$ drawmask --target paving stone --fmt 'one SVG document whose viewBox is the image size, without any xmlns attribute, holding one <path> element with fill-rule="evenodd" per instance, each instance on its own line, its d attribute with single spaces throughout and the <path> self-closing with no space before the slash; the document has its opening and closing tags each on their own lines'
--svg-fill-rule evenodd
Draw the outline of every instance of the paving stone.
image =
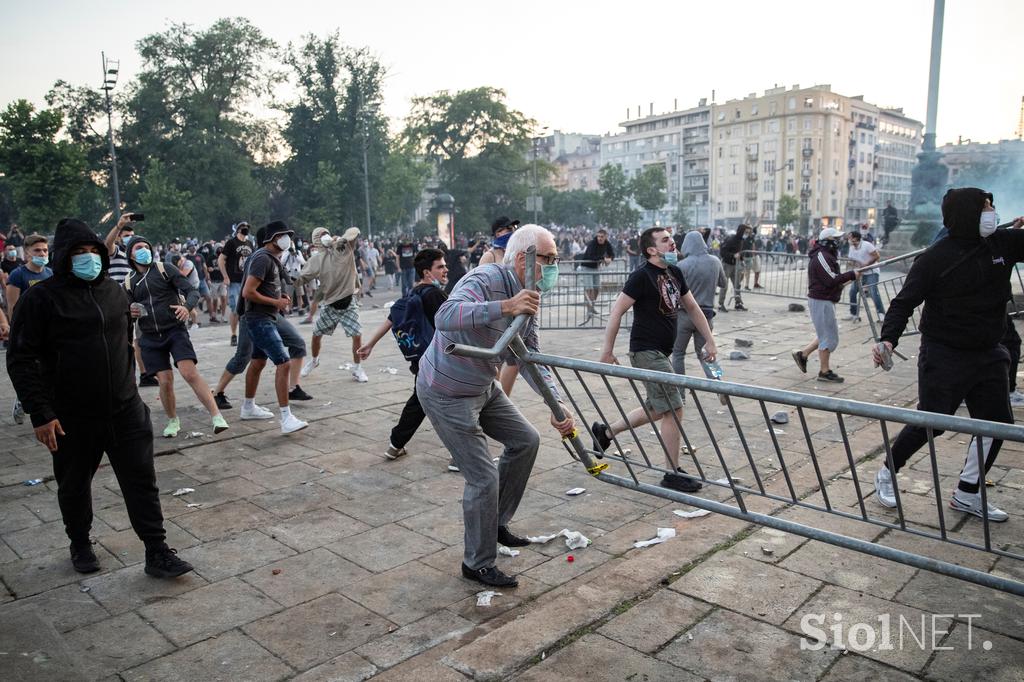
<svg viewBox="0 0 1024 682">
<path fill-rule="evenodd" d="M 356 649 L 356 653 L 382 669 L 391 667 L 443 641 L 457 637 L 475 627 L 474 623 L 445 610 L 441 610 L 422 619 L 363 645 Z"/>
<path fill-rule="evenodd" d="M 292 682 L 361 682 L 375 675 L 378 671 L 374 665 L 352 652 L 348 652 L 311 669 L 294 678 Z"/>
<path fill-rule="evenodd" d="M 327 545 L 340 539 L 363 532 L 369 529 L 368 525 L 345 515 L 333 509 L 315 509 L 278 522 L 265 528 L 267 532 L 281 542 L 299 551 L 303 551 Z"/>
<path fill-rule="evenodd" d="M 41 618 L 30 610 L 22 611 L 0 611 L 0 651 L 4 652 L 3 676 L 6 681 L 41 680 L 77 681 L 85 678 L 87 672 L 83 669 L 80 652 L 74 650 L 49 622 Z"/>
<path fill-rule="evenodd" d="M 139 609 L 138 613 L 178 646 L 185 646 L 244 624 L 280 610 L 278 604 L 254 588 L 234 577 L 217 583 L 190 591 L 174 599 L 162 601 Z"/>
<path fill-rule="evenodd" d="M 334 591 L 343 592 L 347 586 L 371 575 L 368 571 L 323 548 L 319 548 L 271 563 L 242 575 L 242 579 L 285 606 L 293 606 Z"/>
<path fill-rule="evenodd" d="M 213 582 L 248 571 L 252 569 L 294 554 L 293 550 L 262 532 L 253 530 L 241 533 L 221 540 L 211 541 L 179 552 L 181 557 L 193 564 L 197 573 L 207 580 Z"/>
<path fill-rule="evenodd" d="M 800 649 L 799 638 L 771 625 L 731 612 L 719 610 L 705 618 L 658 653 L 656 658 L 703 677 L 729 681 L 794 680 L 816 679 L 839 653 L 826 647 L 817 651 Z"/>
<path fill-rule="evenodd" d="M 189 463 L 181 468 L 182 472 L 201 483 L 206 483 L 237 476 L 243 477 L 256 474 L 267 469 L 261 464 L 239 455 L 245 452 L 251 452 L 251 448 L 232 448 L 228 446 L 216 446 L 219 453 L 205 452 L 202 458 L 197 457 L 195 451 L 189 452 Z M 200 448 L 205 451 L 208 446 Z M 228 452 L 231 456 L 225 456 Z"/>
<path fill-rule="evenodd" d="M 775 624 L 781 624 L 821 585 L 819 581 L 742 557 L 728 558 L 716 556 L 701 564 L 671 585 L 671 589 L 699 598 Z"/>
<path fill-rule="evenodd" d="M 275 521 L 276 516 L 246 500 L 238 500 L 211 507 L 203 507 L 189 514 L 175 518 L 175 523 L 193 536 L 203 541 L 215 540 L 247 530 L 261 528 Z"/>
<path fill-rule="evenodd" d="M 179 650 L 122 673 L 121 678 L 131 681 L 165 680 L 176 679 L 232 682 L 236 680 L 244 680 L 256 682 L 270 682 L 287 678 L 293 673 L 288 666 L 244 634 L 233 630 Z"/>
<path fill-rule="evenodd" d="M 57 632 L 64 632 L 105 619 L 111 615 L 87 592 L 82 592 L 79 584 L 71 584 L 44 592 L 40 594 L 0 606 L 0 621 L 5 620 L 8 613 L 22 614 L 28 610 L 53 627 Z"/>
<path fill-rule="evenodd" d="M 942 650 L 937 651 L 927 669 L 927 678 L 947 682 L 954 682 L 962 680 L 982 680 L 994 682 L 1020 682 L 1024 677 L 1024 643 L 977 627 L 981 620 L 974 620 L 970 632 L 966 623 L 956 623 L 949 638 L 942 642 Z"/>
<path fill-rule="evenodd" d="M 201 504 L 205 507 L 212 507 L 223 503 L 241 499 L 252 499 L 264 491 L 264 488 L 240 477 L 233 477 L 215 481 L 205 484 L 198 484 L 188 487 L 195 487 L 195 492 L 183 497 L 188 499 L 178 498 L 185 503 L 196 503 Z"/>
<path fill-rule="evenodd" d="M 109 532 L 103 534 L 96 534 L 96 542 L 118 557 L 123 564 L 128 565 L 139 563 L 145 561 L 145 546 L 133 529 Z M 195 546 L 198 540 L 171 521 L 165 521 L 164 526 L 166 534 L 166 541 L 169 546 L 178 550 L 182 550 Z"/>
<path fill-rule="evenodd" d="M 448 545 L 462 544 L 464 537 L 463 514 L 461 501 L 450 501 L 441 506 L 425 512 L 402 519 L 396 523 L 402 526 L 443 544 Z"/>
<path fill-rule="evenodd" d="M 52 521 L 41 525 L 10 533 L 4 535 L 5 542 L 21 557 L 29 557 L 38 556 L 49 552 L 57 548 L 67 548 L 70 542 L 66 533 L 63 521 Z M 91 537 L 113 532 L 107 525 L 94 517 Z"/>
<path fill-rule="evenodd" d="M 386 495 L 365 497 L 359 499 L 342 501 L 331 506 L 335 509 L 370 526 L 376 527 L 436 509 L 437 505 L 410 495 L 402 495 L 384 494 Z"/>
<path fill-rule="evenodd" d="M 496 565 L 505 572 L 510 574 L 519 575 L 534 566 L 548 561 L 549 557 L 536 551 L 531 547 L 514 548 L 520 553 L 514 557 L 498 554 Z M 446 573 L 453 572 L 458 573 L 460 565 L 464 558 L 464 547 L 461 543 L 419 559 L 421 563 L 426 564 Z"/>
<path fill-rule="evenodd" d="M 578 550 L 568 550 L 563 543 L 564 554 L 556 556 L 543 563 L 525 571 L 525 575 L 553 586 L 565 583 L 612 559 L 612 556 L 593 548 L 593 546 Z M 573 556 L 573 562 L 568 561 L 569 555 Z"/>
<path fill-rule="evenodd" d="M 341 494 L 327 489 L 317 484 L 308 485 L 300 484 L 267 492 L 248 498 L 252 503 L 280 518 L 288 518 L 304 512 L 326 508 L 345 499 Z"/>
<path fill-rule="evenodd" d="M 871 660 L 851 653 L 840 656 L 836 662 L 819 682 L 847 682 L 851 680 L 884 680 L 888 682 L 912 682 L 919 679 L 890 667 L 884 666 Z"/>
<path fill-rule="evenodd" d="M 2 564 L 18 560 L 20 557 L 4 542 L 0 538 L 0 564 Z"/>
<path fill-rule="evenodd" d="M 195 572 L 191 572 L 172 580 L 159 580 L 145 574 L 143 568 L 137 565 L 90 577 L 83 576 L 82 584 L 89 588 L 89 595 L 111 613 L 118 614 L 152 604 L 168 601 L 177 596 L 207 585 L 207 581 Z M 72 588 L 78 590 L 77 585 Z"/>
<path fill-rule="evenodd" d="M 320 478 L 318 483 L 329 489 L 339 492 L 350 498 L 355 498 L 371 496 L 387 496 L 390 489 L 407 484 L 406 478 L 386 472 L 381 466 L 374 468 L 344 472 Z"/>
<path fill-rule="evenodd" d="M 0 534 L 7 534 L 24 529 L 41 525 L 43 522 L 18 500 L 0 505 Z"/>
<path fill-rule="evenodd" d="M 1024 611 L 1021 607 L 1021 598 L 1004 592 L 962 581 L 957 581 L 954 589 L 950 589 L 949 579 L 928 571 L 921 571 L 894 597 L 896 601 L 933 613 L 957 614 L 970 613 L 980 614 L 980 618 L 975 621 L 977 626 L 1024 640 Z"/>
<path fill-rule="evenodd" d="M 387 634 L 392 624 L 339 594 L 329 594 L 243 626 L 243 631 L 266 648 L 300 670 L 304 670 Z"/>
<path fill-rule="evenodd" d="M 248 474 L 243 474 L 243 477 L 269 490 L 290 486 L 316 480 L 326 476 L 320 473 L 320 469 L 303 462 L 292 462 L 287 464 L 264 468 Z"/>
<path fill-rule="evenodd" d="M 56 587 L 79 581 L 84 575 L 75 572 L 71 564 L 68 548 L 64 548 L 41 555 L 10 562 L 0 565 L 0 577 L 13 594 L 19 599 L 43 592 Z M 94 550 L 100 562 L 101 571 L 108 572 L 122 567 L 121 563 L 101 546 L 93 545 Z"/>
<path fill-rule="evenodd" d="M 891 599 L 916 573 L 917 569 L 894 562 L 811 540 L 779 564 L 780 567 L 855 591 L 865 592 L 884 599 Z"/>
<path fill-rule="evenodd" d="M 478 591 L 477 584 L 456 576 L 455 572 L 444 573 L 418 562 L 411 562 L 359 582 L 347 594 L 367 608 L 400 625 L 411 623 L 437 610 L 453 604 Z"/>
<path fill-rule="evenodd" d="M 553 589 L 550 585 L 521 574 L 517 574 L 519 586 L 513 589 L 498 589 L 489 606 L 477 606 L 477 593 L 490 588 L 481 585 L 474 594 L 448 606 L 448 610 L 467 620 L 480 624 L 501 618 L 502 615 L 530 602 L 540 599 L 546 599 L 549 592 Z M 508 572 L 506 568 L 499 563 L 499 567 Z"/>
<path fill-rule="evenodd" d="M 812 631 L 801 627 L 801 619 L 814 616 L 815 620 L 806 621 L 812 626 L 825 631 L 829 651 L 833 645 L 839 647 L 846 646 L 849 640 L 836 642 L 832 625 L 838 622 L 844 625 L 840 632 L 843 638 L 848 638 L 852 627 L 858 624 L 864 624 L 875 632 L 875 646 L 867 650 L 856 650 L 859 654 L 910 673 L 920 673 L 932 654 L 928 647 L 922 648 L 910 640 L 909 631 L 904 630 L 904 647 L 899 646 L 900 629 L 901 623 L 909 624 L 920 637 L 922 617 L 930 634 L 932 630 L 932 613 L 939 615 L 942 611 L 923 611 L 890 601 L 832 586 L 825 586 L 822 590 L 800 608 L 785 624 L 786 628 L 795 633 L 807 634 L 809 642 Z M 936 631 L 949 630 L 951 622 L 950 618 L 935 618 Z M 884 641 L 883 618 L 888 618 L 890 623 L 889 642 Z M 837 613 L 841 620 L 835 621 Z"/>
<path fill-rule="evenodd" d="M 136 613 L 126 613 L 74 630 L 67 635 L 69 646 L 81 654 L 81 665 L 89 678 L 96 679 L 132 667 L 173 650 L 174 646 L 158 632 L 148 625 Z"/>
<path fill-rule="evenodd" d="M 587 634 L 516 677 L 520 682 L 538 682 L 555 679 L 583 681 L 600 680 L 643 680 L 649 682 L 696 682 L 701 679 L 666 663 L 642 654 L 597 634 Z"/>
<path fill-rule="evenodd" d="M 661 589 L 646 599 L 635 604 L 628 610 L 612 619 L 598 630 L 598 633 L 615 640 L 644 653 L 650 654 L 659 649 L 676 636 L 680 631 L 689 627 L 709 612 L 713 608 L 670 590 Z"/>
<path fill-rule="evenodd" d="M 426 555 L 442 550 L 445 546 L 429 538 L 395 524 L 387 524 L 346 538 L 330 545 L 326 548 L 373 572 L 382 572 Z"/>
</svg>

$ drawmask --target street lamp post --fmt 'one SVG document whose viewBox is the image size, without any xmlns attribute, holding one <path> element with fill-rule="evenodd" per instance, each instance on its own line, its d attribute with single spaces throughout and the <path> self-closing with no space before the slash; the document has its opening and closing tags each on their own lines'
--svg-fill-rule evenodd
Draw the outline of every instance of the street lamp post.
<svg viewBox="0 0 1024 682">
<path fill-rule="evenodd" d="M 119 218 L 121 205 L 119 191 L 116 151 L 113 139 L 112 126 L 112 102 L 110 93 L 117 81 L 119 70 L 119 61 L 106 59 L 105 53 L 101 52 L 103 71 L 103 89 L 105 96 L 105 103 L 108 122 L 108 140 L 111 164 L 111 176 L 113 196 L 113 212 L 115 220 Z"/>
<path fill-rule="evenodd" d="M 363 181 L 365 212 L 365 217 L 366 233 L 367 239 L 371 239 L 372 233 L 370 207 L 370 197 L 368 173 L 368 111 L 364 108 L 361 95 L 358 112 L 358 117 L 362 125 L 362 129 L 361 133 L 362 143 Z"/>
</svg>

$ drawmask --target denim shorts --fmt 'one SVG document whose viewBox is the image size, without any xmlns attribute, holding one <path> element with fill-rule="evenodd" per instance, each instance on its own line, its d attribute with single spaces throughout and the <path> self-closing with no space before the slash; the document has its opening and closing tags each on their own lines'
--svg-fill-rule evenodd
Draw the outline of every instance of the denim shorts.
<svg viewBox="0 0 1024 682">
<path fill-rule="evenodd" d="M 242 285 L 241 283 L 230 282 L 228 286 L 229 308 L 232 313 L 236 310 L 239 297 L 241 293 Z"/>
<path fill-rule="evenodd" d="M 252 360 L 262 360 L 269 359 L 276 365 L 281 365 L 289 362 L 290 358 L 288 351 L 283 341 L 274 318 L 246 315 L 243 319 L 253 345 Z"/>
<path fill-rule="evenodd" d="M 225 370 L 234 376 L 244 372 L 253 355 L 253 348 L 246 324 L 239 325 L 238 342 L 234 356 L 226 363 Z M 289 353 L 291 359 L 299 359 L 306 356 L 306 345 L 296 328 L 279 315 L 276 321 L 278 332 Z"/>
</svg>

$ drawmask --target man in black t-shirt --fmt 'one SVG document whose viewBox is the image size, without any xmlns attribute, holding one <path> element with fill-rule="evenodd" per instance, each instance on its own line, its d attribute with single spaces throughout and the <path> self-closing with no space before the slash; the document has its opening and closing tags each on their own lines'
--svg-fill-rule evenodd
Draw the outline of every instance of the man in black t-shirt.
<svg viewBox="0 0 1024 682">
<path fill-rule="evenodd" d="M 433 327 L 436 312 L 447 299 L 444 289 L 448 282 L 448 268 L 443 251 L 437 249 L 427 248 L 418 252 L 414 259 L 414 267 L 417 274 L 417 281 L 411 293 L 420 296 L 422 302 L 424 314 Z M 392 430 L 389 446 L 385 454 L 387 458 L 392 460 L 407 454 L 405 446 L 411 439 L 425 417 L 416 393 L 414 380 L 414 389 L 403 410 L 398 423 Z M 393 328 L 390 315 L 374 332 L 367 343 L 356 351 L 361 360 L 368 358 L 377 342 Z M 418 359 L 410 362 L 410 369 L 415 377 L 418 373 Z"/>
<path fill-rule="evenodd" d="M 231 332 L 231 346 L 237 346 L 237 337 L 238 317 L 236 310 L 242 287 L 243 274 L 247 260 L 253 253 L 252 245 L 247 239 L 250 227 L 248 223 L 243 221 L 236 225 L 233 237 L 226 241 L 221 254 L 218 258 L 218 268 L 221 272 L 223 280 L 228 283 L 228 303 L 230 313 L 229 317 Z"/>
<path fill-rule="evenodd" d="M 674 242 L 665 228 L 646 229 L 641 235 L 639 245 L 647 263 L 630 275 L 611 311 L 600 361 L 618 365 L 614 352 L 614 343 L 619 330 L 622 316 L 631 308 L 634 312 L 629 345 L 629 356 L 633 367 L 672 374 L 673 370 L 670 360 L 677 329 L 677 315 L 682 311 L 689 315 L 694 326 L 706 341 L 704 347 L 706 362 L 715 362 L 717 351 L 707 319 L 687 286 L 681 271 L 676 267 L 677 255 Z M 661 434 L 671 471 L 662 478 L 661 486 L 685 492 L 695 492 L 701 488 L 701 483 L 688 476 L 679 466 L 680 432 L 678 426 L 682 421 L 683 392 L 679 388 L 651 382 L 644 382 L 646 393 L 645 407 L 639 407 L 627 414 L 628 422 L 621 419 L 609 425 L 596 422 L 591 427 L 596 451 L 603 452 L 611 443 L 614 435 L 661 418 Z"/>
<path fill-rule="evenodd" d="M 595 302 L 599 293 L 600 285 L 598 270 L 599 266 L 605 266 L 611 263 L 615 256 L 614 249 L 609 241 L 606 230 L 601 229 L 587 245 L 583 253 L 576 258 L 579 263 L 581 284 L 584 289 L 585 298 L 584 302 L 587 308 L 587 319 L 597 313 Z"/>
<path fill-rule="evenodd" d="M 416 275 L 414 269 L 414 259 L 417 249 L 412 237 L 406 236 L 398 243 L 397 252 L 399 259 L 399 267 L 401 271 L 401 277 L 402 297 L 407 296 L 413 287 Z"/>
</svg>

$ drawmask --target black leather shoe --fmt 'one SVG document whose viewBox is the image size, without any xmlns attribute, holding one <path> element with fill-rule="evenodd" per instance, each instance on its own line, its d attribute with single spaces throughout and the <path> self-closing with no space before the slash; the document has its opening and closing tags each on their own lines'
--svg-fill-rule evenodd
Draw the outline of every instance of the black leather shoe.
<svg viewBox="0 0 1024 682">
<path fill-rule="evenodd" d="M 465 578 L 493 587 L 500 587 L 511 588 L 518 587 L 518 582 L 515 577 L 506 575 L 495 566 L 476 570 L 468 568 L 465 564 L 462 564 L 462 573 Z"/>
<path fill-rule="evenodd" d="M 611 436 L 606 425 L 599 422 L 594 422 L 591 427 L 591 431 L 593 435 L 593 441 L 595 453 L 598 458 L 602 458 L 605 452 L 612 442 Z"/>
<path fill-rule="evenodd" d="M 529 540 L 515 535 L 511 532 L 509 530 L 507 526 L 499 526 L 497 539 L 500 544 L 509 547 L 524 547 L 532 544 Z"/>
<path fill-rule="evenodd" d="M 313 400 L 313 397 L 307 393 L 298 384 L 288 394 L 290 401 L 306 401 Z"/>
<path fill-rule="evenodd" d="M 147 548 L 145 558 L 145 573 L 158 578 L 170 578 L 179 576 L 194 570 L 192 565 L 177 557 L 176 550 L 170 548 L 165 544 L 158 547 Z"/>
<path fill-rule="evenodd" d="M 221 410 L 228 410 L 232 409 L 232 405 L 228 399 L 223 392 L 214 394 L 214 398 L 216 406 Z"/>
<path fill-rule="evenodd" d="M 701 490 L 702 484 L 699 480 L 689 475 L 682 469 L 678 469 L 678 473 L 666 473 L 663 478 L 660 485 L 663 487 L 686 493 L 692 493 Z"/>
<path fill-rule="evenodd" d="M 70 554 L 72 563 L 75 570 L 80 573 L 92 573 L 100 570 L 100 565 L 98 559 L 91 546 L 89 541 L 84 543 L 72 543 L 70 547 Z"/>
</svg>

